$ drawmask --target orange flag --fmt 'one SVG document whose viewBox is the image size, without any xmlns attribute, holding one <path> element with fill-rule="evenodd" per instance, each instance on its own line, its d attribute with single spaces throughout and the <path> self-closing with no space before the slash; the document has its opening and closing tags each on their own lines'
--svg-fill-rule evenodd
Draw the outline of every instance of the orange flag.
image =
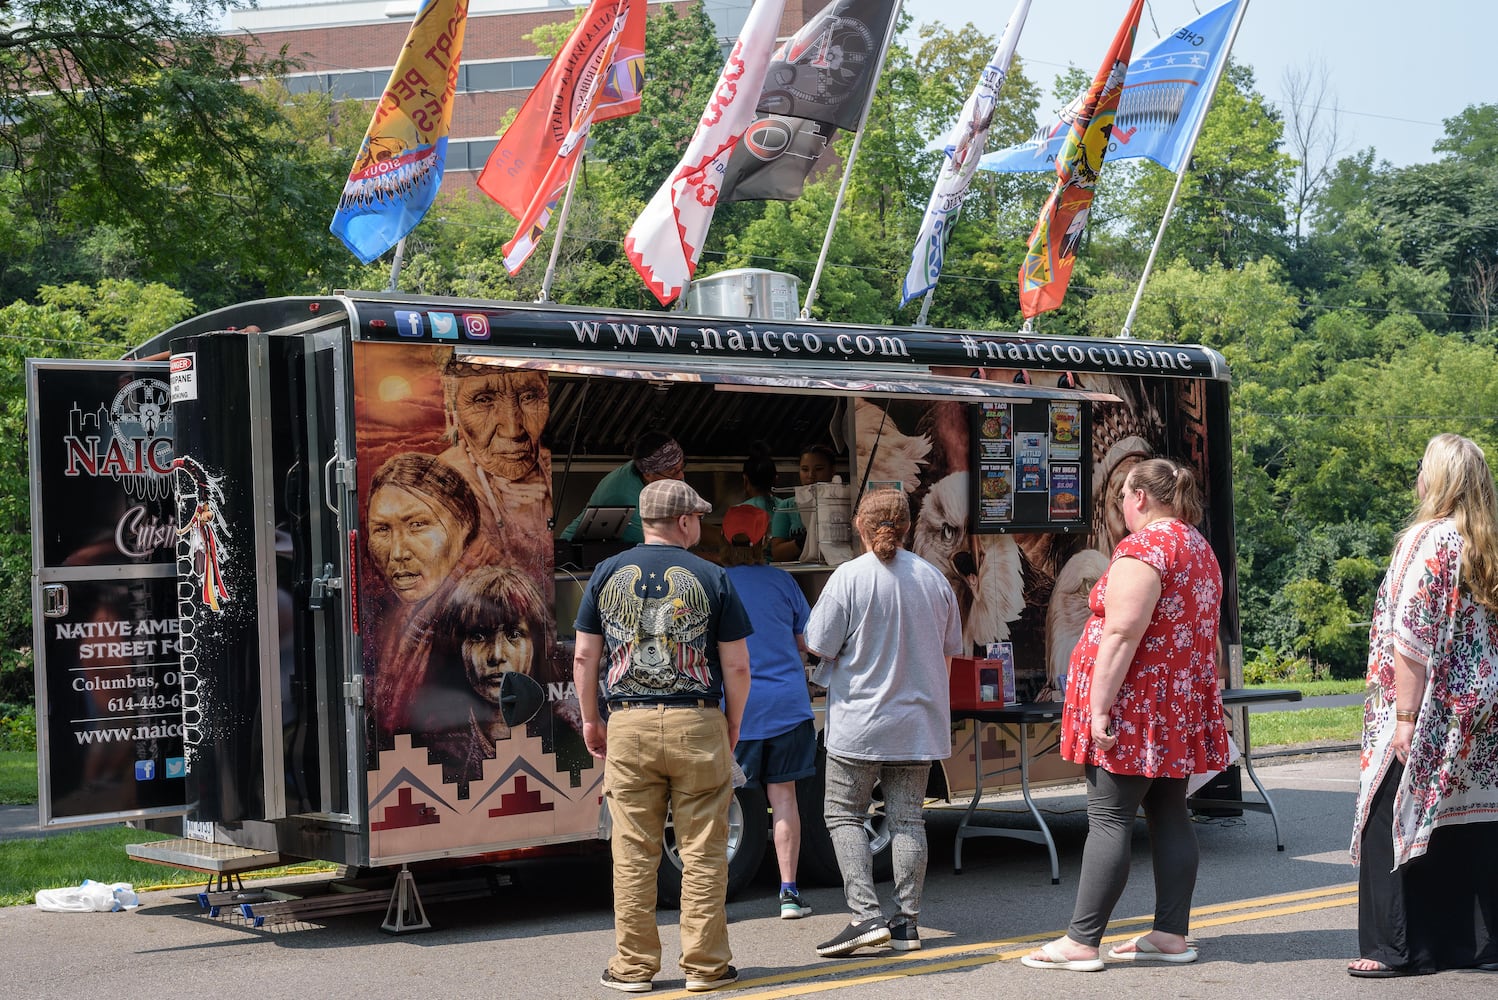
<svg viewBox="0 0 1498 1000">
<path fill-rule="evenodd" d="M 1040 215 L 1019 273 L 1019 294 L 1022 313 L 1027 318 L 1058 308 L 1064 300 L 1111 134 L 1144 1 L 1133 1 L 1087 93 L 1068 112 L 1069 135 L 1056 162 L 1058 181 Z"/>
<path fill-rule="evenodd" d="M 568 38 L 499 140 L 477 182 L 477 186 L 519 220 L 516 236 L 505 247 L 507 269 L 514 274 L 533 251 L 578 162 L 592 123 L 639 112 L 643 72 L 646 0 L 594 0 L 577 27 Z"/>
</svg>

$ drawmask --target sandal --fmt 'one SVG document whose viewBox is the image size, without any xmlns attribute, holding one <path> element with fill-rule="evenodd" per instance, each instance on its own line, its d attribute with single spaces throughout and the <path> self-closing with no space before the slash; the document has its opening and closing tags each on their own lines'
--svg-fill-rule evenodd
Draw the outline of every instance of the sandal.
<svg viewBox="0 0 1498 1000">
<path fill-rule="evenodd" d="M 1020 961 L 1026 967 L 1040 969 L 1055 969 L 1082 972 L 1094 972 L 1104 970 L 1105 964 L 1100 957 L 1085 959 L 1069 959 L 1060 950 L 1057 942 L 1052 941 L 1041 946 L 1038 950 L 1044 958 L 1035 958 L 1029 955 L 1023 956 Z"/>
<path fill-rule="evenodd" d="M 1393 978 L 1407 976 L 1407 973 L 1371 959 L 1358 959 L 1357 962 L 1373 962 L 1374 968 L 1354 968 L 1350 963 L 1347 969 L 1348 975 L 1359 978 Z"/>
</svg>

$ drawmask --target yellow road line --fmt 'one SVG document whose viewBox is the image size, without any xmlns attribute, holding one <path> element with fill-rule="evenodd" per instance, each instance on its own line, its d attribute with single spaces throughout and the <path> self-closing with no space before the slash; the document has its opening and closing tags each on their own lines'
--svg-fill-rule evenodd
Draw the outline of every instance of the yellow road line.
<svg viewBox="0 0 1498 1000">
<path fill-rule="evenodd" d="M 920 953 L 875 957 L 832 965 L 804 968 L 742 981 L 730 990 L 736 1000 L 771 1000 L 794 997 L 1012 960 L 1028 953 L 1035 943 L 1053 940 L 1065 931 L 1047 932 L 937 948 L 924 948 Z M 1212 927 L 1346 906 L 1356 904 L 1356 883 L 1248 899 L 1192 909 L 1192 928 Z M 1112 921 L 1109 926 L 1120 927 L 1151 923 L 1152 914 Z M 1104 936 L 1103 945 L 1133 938 L 1138 932 L 1130 930 Z M 660 1000 L 691 997 L 696 994 L 680 991 L 660 994 Z M 852 978 L 826 978 L 860 972 L 868 973 Z M 760 988 L 756 993 L 739 992 L 749 987 Z M 1209 914 L 1227 914 L 1204 919 Z M 784 983 L 782 988 L 764 990 Z M 806 982 L 809 975 L 818 981 Z"/>
</svg>

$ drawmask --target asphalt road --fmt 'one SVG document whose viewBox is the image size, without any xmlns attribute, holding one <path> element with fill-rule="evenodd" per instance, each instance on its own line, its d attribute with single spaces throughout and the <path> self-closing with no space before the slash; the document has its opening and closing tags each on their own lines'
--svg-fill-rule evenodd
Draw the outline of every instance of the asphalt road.
<svg viewBox="0 0 1498 1000">
<path fill-rule="evenodd" d="M 814 914 L 798 922 L 778 920 L 772 871 L 728 909 L 740 983 L 724 995 L 761 999 L 827 994 L 835 998 L 899 998 L 934 996 L 1196 997 L 1227 1000 L 1303 997 L 1493 997 L 1498 975 L 1466 972 L 1380 983 L 1349 978 L 1343 968 L 1355 951 L 1355 876 L 1346 852 L 1357 774 L 1356 755 L 1339 753 L 1264 761 L 1258 769 L 1279 810 L 1288 850 L 1277 853 L 1269 815 L 1253 813 L 1199 823 L 1202 860 L 1193 930 L 1202 958 L 1196 965 L 1150 968 L 1114 964 L 1100 974 L 1029 970 L 1016 959 L 1036 943 L 1061 933 L 1069 918 L 1085 825 L 1085 803 L 1075 786 L 1038 793 L 1061 851 L 1062 885 L 1051 886 L 1043 847 L 1009 839 L 972 839 L 964 845 L 964 874 L 951 873 L 955 810 L 933 810 L 927 823 L 933 852 L 923 911 L 923 952 L 868 951 L 843 960 L 819 960 L 812 946 L 836 933 L 845 920 L 840 888 L 809 888 Z M 6 995 L 37 998 L 95 996 L 199 997 L 208 993 L 297 998 L 350 995 L 361 999 L 470 996 L 574 999 L 615 995 L 596 984 L 612 945 L 608 866 L 600 860 L 517 865 L 514 885 L 484 899 L 430 904 L 431 931 L 394 937 L 380 931 L 382 912 L 361 913 L 270 929 L 202 915 L 191 889 L 150 893 L 139 910 L 109 914 L 54 914 L 28 906 L 0 909 Z M 1136 828 L 1134 876 L 1116 913 L 1109 938 L 1121 939 L 1147 928 L 1152 896 L 1143 823 Z M 674 912 L 661 914 L 665 964 L 652 997 L 682 997 Z M 1015 795 L 987 799 L 981 821 L 994 825 L 1023 824 Z"/>
</svg>

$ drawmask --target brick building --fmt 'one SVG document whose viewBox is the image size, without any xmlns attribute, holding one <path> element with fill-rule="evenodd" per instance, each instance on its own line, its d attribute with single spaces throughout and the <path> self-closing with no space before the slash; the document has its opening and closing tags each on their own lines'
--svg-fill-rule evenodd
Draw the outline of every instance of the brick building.
<svg viewBox="0 0 1498 1000">
<path fill-rule="evenodd" d="M 388 80 L 419 4 L 414 0 L 330 0 L 288 4 L 265 0 L 259 8 L 234 11 L 225 34 L 252 33 L 267 52 L 284 48 L 304 66 L 285 81 L 293 93 L 320 90 L 340 97 L 376 101 Z M 549 64 L 524 37 L 538 26 L 571 19 L 577 4 L 550 0 L 470 0 L 446 160 L 445 187 L 474 184 L 495 143 L 498 126 L 510 109 L 518 107 Z M 708 10 L 726 47 L 740 32 L 752 0 L 710 0 Z M 787 0 L 779 34 L 785 38 L 825 4 L 826 0 Z M 674 4 L 684 11 L 688 4 L 679 0 Z M 659 4 L 653 0 L 649 4 L 652 14 Z"/>
</svg>

